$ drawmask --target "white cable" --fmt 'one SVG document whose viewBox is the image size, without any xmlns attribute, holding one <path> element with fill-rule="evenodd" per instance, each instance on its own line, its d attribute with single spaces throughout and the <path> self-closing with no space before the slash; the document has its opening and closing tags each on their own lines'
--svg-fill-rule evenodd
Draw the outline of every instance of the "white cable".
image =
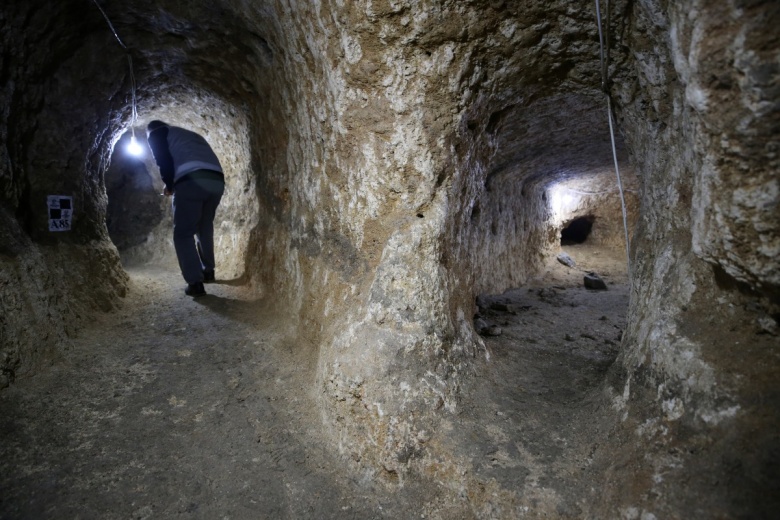
<svg viewBox="0 0 780 520">
<path fill-rule="evenodd" d="M 113 25 L 105 12 L 96 0 L 93 1 L 102 14 L 108 24 L 110 29 L 121 46 L 125 49 L 127 49 L 126 45 L 122 41 L 115 30 Z"/>
<path fill-rule="evenodd" d="M 599 35 L 600 51 L 600 60 L 602 72 L 602 87 L 607 99 L 608 118 L 613 157 L 618 186 L 620 195 L 626 247 L 627 274 L 629 281 L 631 277 L 630 254 L 630 247 L 625 200 L 618 164 L 612 116 L 611 100 L 608 89 L 607 78 L 607 65 L 604 54 L 604 41 L 600 9 L 599 0 L 595 0 L 597 23 Z M 607 15 L 609 19 L 609 0 L 607 0 Z"/>
<path fill-rule="evenodd" d="M 600 59 L 602 78 L 602 90 L 606 92 L 606 82 L 607 72 L 605 68 L 604 45 L 604 40 L 602 32 L 601 16 L 600 11 L 600 0 L 595 0 L 597 21 L 598 31 L 599 35 L 600 53 Z"/>
<path fill-rule="evenodd" d="M 130 75 L 131 84 L 132 102 L 132 124 L 134 128 L 137 118 L 136 91 L 136 84 L 133 67 L 132 58 L 129 52 L 127 54 L 129 71 Z M 133 133 L 134 136 L 134 130 Z"/>
<path fill-rule="evenodd" d="M 625 200 L 618 164 L 615 141 L 612 118 L 611 100 L 609 96 L 607 96 L 608 119 L 609 123 L 613 157 L 620 196 L 625 238 L 626 250 L 627 272 L 628 279 L 630 280 L 631 275 L 630 256 L 630 247 Z"/>
<path fill-rule="evenodd" d="M 132 101 L 131 122 L 131 130 L 133 138 L 135 138 L 134 129 L 137 119 L 136 88 L 136 84 L 133 67 L 132 58 L 127 47 L 123 42 L 119 36 L 108 16 L 100 5 L 97 0 L 92 0 L 105 19 L 111 31 L 122 48 L 126 50 L 127 54 L 129 73 L 131 84 L 131 97 Z"/>
<path fill-rule="evenodd" d="M 559 187 L 559 188 L 570 192 L 582 195 L 600 195 L 609 193 L 613 193 L 619 189 L 613 189 L 595 192 L 589 191 L 583 191 L 570 188 L 563 186 Z M 637 190 L 625 189 L 624 188 L 623 192 L 634 192 Z"/>
</svg>

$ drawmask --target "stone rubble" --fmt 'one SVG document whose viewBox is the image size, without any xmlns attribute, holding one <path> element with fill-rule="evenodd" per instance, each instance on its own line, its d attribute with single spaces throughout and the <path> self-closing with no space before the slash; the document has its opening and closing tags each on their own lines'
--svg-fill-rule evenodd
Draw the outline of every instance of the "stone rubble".
<svg viewBox="0 0 780 520">
<path fill-rule="evenodd" d="M 583 277 L 583 284 L 586 288 L 596 290 L 608 290 L 607 286 L 604 280 L 597 274 L 592 272 L 587 272 Z"/>
<path fill-rule="evenodd" d="M 556 257 L 557 261 L 566 266 L 572 268 L 576 267 L 576 263 L 572 257 L 566 252 L 560 252 Z"/>
</svg>

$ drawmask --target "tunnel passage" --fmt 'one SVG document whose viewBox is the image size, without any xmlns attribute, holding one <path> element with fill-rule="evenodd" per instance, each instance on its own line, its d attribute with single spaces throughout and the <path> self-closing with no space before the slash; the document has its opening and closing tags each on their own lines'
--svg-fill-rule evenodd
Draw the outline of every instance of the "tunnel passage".
<svg viewBox="0 0 780 520">
<path fill-rule="evenodd" d="M 294 303 L 289 315 L 305 315 L 309 329 L 324 332 L 317 383 L 326 427 L 358 459 L 399 475 L 427 451 L 424 419 L 456 410 L 458 388 L 480 352 L 464 317 L 476 292 L 522 284 L 559 246 L 562 223 L 592 213 L 596 218 L 588 242 L 622 237 L 591 209 L 557 208 L 552 192 L 591 173 L 612 177 L 591 5 L 568 2 L 360 2 L 297 3 L 285 2 L 160 2 L 104 3 L 138 63 L 140 114 L 216 134 L 216 142 L 236 136 L 248 146 L 223 146 L 228 155 L 239 149 L 237 193 L 223 202 L 226 262 L 238 272 L 245 256 L 254 271 L 267 273 L 277 298 Z M 776 168 L 769 168 L 772 98 L 769 86 L 777 44 L 746 21 L 763 14 L 761 2 L 737 14 L 730 3 L 623 2 L 629 24 L 616 15 L 615 82 L 610 84 L 627 145 L 643 178 L 643 225 L 638 243 L 637 297 L 623 361 L 630 384 L 616 390 L 613 406 L 625 411 L 628 443 L 651 448 L 685 414 L 686 426 L 721 421 L 727 430 L 751 410 L 747 391 L 718 396 L 711 388 L 730 388 L 720 364 L 731 346 L 700 340 L 699 331 L 724 331 L 743 318 L 726 313 L 750 310 L 743 321 L 766 329 L 754 308 L 735 300 L 718 322 L 683 329 L 690 316 L 734 296 L 714 287 L 702 261 L 718 264 L 743 281 L 777 285 L 775 222 Z M 124 52 L 111 53 L 112 39 L 98 13 L 85 17 L 71 2 L 4 2 L 14 15 L 2 37 L 9 50 L 3 92 L 11 102 L 0 118 L 10 144 L 2 153 L 2 213 L 14 247 L 3 247 L 3 313 L 13 320 L 4 335 L 15 343 L 12 359 L 29 359 L 38 339 L 66 337 L 30 324 L 30 316 L 61 331 L 89 312 L 75 305 L 103 289 L 104 295 L 89 308 L 109 309 L 119 300 L 123 280 L 105 238 L 99 163 L 109 134 L 125 131 L 129 123 Z M 72 235 L 48 235 L 40 207 L 49 193 L 76 193 L 82 209 Z M 636 496 L 662 496 L 638 482 L 661 484 L 653 475 L 628 476 L 620 469 L 611 473 L 628 488 L 625 516 L 645 515 L 631 502 Z M 596 188 L 596 179 L 572 188 L 586 193 L 579 201 L 609 197 L 605 213 L 620 221 L 612 185 Z M 168 114 L 158 101 L 168 90 L 194 87 L 207 94 L 179 96 L 181 118 Z M 219 126 L 232 110 L 248 121 L 246 133 Z M 666 492 L 683 478 L 665 476 L 668 464 L 658 457 Z M 210 110 L 209 93 L 229 102 L 230 108 Z M 255 203 L 264 227 L 245 241 L 246 230 L 255 228 Z M 750 354 L 747 373 L 762 365 L 760 354 Z M 696 447 L 663 446 L 664 457 Z M 635 411 L 658 410 L 645 424 Z M 632 380 L 632 369 L 657 370 Z M 634 467 L 643 454 L 616 467 Z M 711 409 L 710 402 L 744 407 Z M 702 425 L 705 439 L 719 432 Z M 729 37 L 735 45 L 715 53 Z"/>
<path fill-rule="evenodd" d="M 476 278 L 476 294 L 496 293 L 521 285 L 530 277 L 544 270 L 545 264 L 559 254 L 561 246 L 586 243 L 595 247 L 609 247 L 624 255 L 625 245 L 621 200 L 616 181 L 609 129 L 601 96 L 596 92 L 581 85 L 568 85 L 569 91 L 517 102 L 492 113 L 485 123 L 486 146 L 490 151 L 489 159 L 479 167 L 486 170 L 483 186 L 477 186 L 473 207 L 482 210 L 475 216 L 472 209 L 469 230 L 472 234 L 470 265 Z M 638 213 L 638 194 L 639 179 L 628 159 L 628 152 L 619 128 L 615 135 L 617 153 L 622 175 L 629 233 L 633 230 Z"/>
<path fill-rule="evenodd" d="M 126 266 L 157 264 L 175 270 L 177 265 L 172 239 L 172 198 L 163 196 L 164 185 L 159 174 L 159 170 L 146 140 L 146 122 L 157 119 L 198 132 L 205 137 L 216 153 L 224 170 L 226 188 L 215 218 L 215 251 L 220 279 L 240 278 L 246 271 L 246 252 L 250 246 L 250 235 L 258 221 L 259 203 L 255 188 L 258 176 L 251 169 L 252 157 L 246 115 L 212 93 L 186 90 L 173 95 L 151 94 L 142 104 L 138 122 L 134 131 L 142 150 L 137 157 L 129 152 L 127 147 L 130 131 L 126 132 L 115 142 L 110 165 L 105 176 L 108 201 L 106 221 L 110 237 L 117 247 Z"/>
<path fill-rule="evenodd" d="M 106 191 L 108 199 L 106 218 L 106 225 L 111 239 L 122 256 L 131 255 L 134 249 L 153 239 L 153 231 L 166 219 L 170 219 L 165 198 L 161 196 L 161 181 L 153 176 L 144 158 L 148 153 L 140 157 L 134 157 L 127 152 L 126 147 L 130 138 L 130 132 L 126 132 L 116 143 L 109 168 L 105 176 Z"/>
<path fill-rule="evenodd" d="M 579 217 L 565 224 L 565 226 L 561 231 L 561 245 L 581 244 L 587 240 L 593 227 L 595 217 L 591 216 L 585 216 L 583 217 Z"/>
</svg>

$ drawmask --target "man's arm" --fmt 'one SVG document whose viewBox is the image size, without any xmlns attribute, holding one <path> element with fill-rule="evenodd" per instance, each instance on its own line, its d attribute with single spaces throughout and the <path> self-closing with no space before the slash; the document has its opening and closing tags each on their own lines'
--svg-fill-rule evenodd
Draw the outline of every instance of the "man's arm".
<svg viewBox="0 0 780 520">
<path fill-rule="evenodd" d="M 168 127 L 163 127 L 153 130 L 148 137 L 148 142 L 156 162 L 159 166 L 161 177 L 168 191 L 173 193 L 174 173 L 174 162 L 169 150 L 167 141 L 168 131 Z"/>
</svg>

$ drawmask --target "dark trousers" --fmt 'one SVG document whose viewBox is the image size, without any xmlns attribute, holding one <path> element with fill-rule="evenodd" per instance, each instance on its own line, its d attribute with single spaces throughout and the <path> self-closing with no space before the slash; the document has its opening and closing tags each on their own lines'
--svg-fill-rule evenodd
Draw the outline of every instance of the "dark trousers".
<svg viewBox="0 0 780 520">
<path fill-rule="evenodd" d="M 214 247 L 214 229 L 213 224 L 216 210 L 224 192 L 224 181 L 210 176 L 193 178 L 186 178 L 175 185 L 173 200 L 174 244 L 180 268 L 185 281 L 189 284 L 203 282 L 203 271 L 215 270 Z"/>
</svg>

